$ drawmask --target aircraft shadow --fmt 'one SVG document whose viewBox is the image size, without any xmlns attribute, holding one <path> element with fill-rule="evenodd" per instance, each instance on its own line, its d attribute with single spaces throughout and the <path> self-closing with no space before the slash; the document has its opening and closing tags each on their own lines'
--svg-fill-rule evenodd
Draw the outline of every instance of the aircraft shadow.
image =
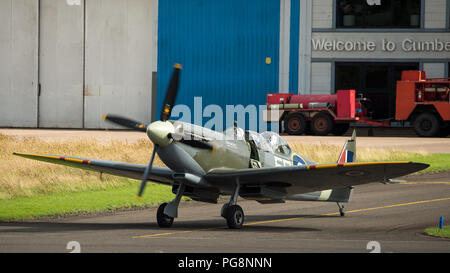
<svg viewBox="0 0 450 273">
<path fill-rule="evenodd" d="M 73 231 L 103 231 L 126 230 L 139 230 L 139 232 L 152 233 L 175 232 L 189 230 L 199 230 L 204 229 L 208 231 L 220 231 L 229 230 L 226 225 L 226 221 L 221 217 L 215 217 L 210 220 L 184 220 L 181 218 L 175 221 L 173 226 L 168 229 L 163 229 L 158 226 L 155 220 L 144 223 L 95 223 L 89 222 L 83 223 L 40 221 L 34 222 L 28 221 L 24 222 L 18 221 L 0 223 L 0 233 L 44 233 L 46 232 L 53 233 Z M 263 232 L 284 231 L 288 232 L 297 231 L 319 231 L 318 229 L 302 227 L 297 225 L 293 226 L 291 221 L 285 219 L 299 218 L 298 220 L 306 218 L 332 218 L 337 216 L 305 215 L 248 215 L 246 219 L 244 228 L 238 231 L 254 231 Z M 274 220 L 276 224 L 269 222 Z"/>
</svg>

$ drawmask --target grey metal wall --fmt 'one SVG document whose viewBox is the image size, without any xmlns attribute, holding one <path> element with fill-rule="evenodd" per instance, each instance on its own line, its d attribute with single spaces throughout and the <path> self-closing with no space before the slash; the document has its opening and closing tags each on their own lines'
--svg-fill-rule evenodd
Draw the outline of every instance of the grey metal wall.
<svg viewBox="0 0 450 273">
<path fill-rule="evenodd" d="M 39 74 L 41 89 L 39 100 L 39 127 L 48 128 L 82 128 L 83 124 L 83 51 L 84 43 L 83 39 L 84 35 L 84 4 L 81 0 L 79 5 L 68 5 L 66 1 L 56 0 L 40 0 L 40 49 Z"/>
<path fill-rule="evenodd" d="M 109 128 L 114 127 L 102 121 L 102 114 L 107 113 L 114 113 L 123 115 L 146 123 L 150 122 L 151 112 L 151 103 L 152 72 L 155 66 L 153 57 L 156 46 L 154 20 L 154 1 L 144 0 L 88 0 L 86 4 L 86 65 L 85 69 L 86 77 L 85 106 L 85 128 Z"/>
<path fill-rule="evenodd" d="M 38 60 L 38 8 L 37 1 L 23 0 L 0 0 L 0 126 L 17 127 L 37 127 L 37 122 Z"/>
<path fill-rule="evenodd" d="M 102 120 L 102 115 L 109 112 L 123 115 L 149 123 L 151 115 L 152 72 L 156 71 L 157 21 L 157 0 L 0 0 L 0 127 L 94 128 L 112 128 Z M 42 84 L 39 98 L 38 96 L 38 83 Z"/>
</svg>

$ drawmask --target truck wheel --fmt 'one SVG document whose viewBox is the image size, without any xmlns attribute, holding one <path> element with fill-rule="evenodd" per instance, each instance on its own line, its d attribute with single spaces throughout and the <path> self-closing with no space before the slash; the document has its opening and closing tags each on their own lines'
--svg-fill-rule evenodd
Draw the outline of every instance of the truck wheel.
<svg viewBox="0 0 450 273">
<path fill-rule="evenodd" d="M 313 118 L 311 122 L 311 128 L 315 135 L 324 136 L 328 135 L 332 130 L 334 126 L 334 122 L 332 118 L 329 114 L 323 113 L 317 113 Z"/>
<path fill-rule="evenodd" d="M 301 135 L 305 132 L 307 124 L 306 120 L 303 114 L 299 113 L 293 113 L 289 114 L 285 121 L 285 129 L 288 134 L 293 135 Z"/>
<path fill-rule="evenodd" d="M 416 134 L 422 137 L 432 137 L 436 136 L 439 132 L 440 128 L 439 120 L 437 118 L 434 114 L 427 112 L 426 112 L 419 114 L 416 119 L 415 119 L 413 124 Z"/>
<path fill-rule="evenodd" d="M 350 126 L 348 125 L 350 124 L 335 124 L 333 129 L 332 129 L 331 133 L 336 136 L 341 136 L 347 132 Z"/>
</svg>

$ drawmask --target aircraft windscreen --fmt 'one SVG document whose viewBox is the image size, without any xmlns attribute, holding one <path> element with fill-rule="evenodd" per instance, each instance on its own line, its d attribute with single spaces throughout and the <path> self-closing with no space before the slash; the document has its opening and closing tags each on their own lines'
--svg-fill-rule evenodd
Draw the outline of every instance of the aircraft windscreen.
<svg viewBox="0 0 450 273">
<path fill-rule="evenodd" d="M 252 131 L 248 131 L 249 135 L 249 139 L 253 140 L 258 149 L 261 150 L 266 151 L 273 152 L 272 148 L 271 147 L 264 137 L 260 134 L 256 132 Z"/>
<path fill-rule="evenodd" d="M 286 154 L 290 154 L 291 150 L 289 146 L 286 141 L 277 134 L 277 133 L 267 131 L 260 134 L 268 143 L 271 148 L 272 151 L 279 153 Z"/>
</svg>

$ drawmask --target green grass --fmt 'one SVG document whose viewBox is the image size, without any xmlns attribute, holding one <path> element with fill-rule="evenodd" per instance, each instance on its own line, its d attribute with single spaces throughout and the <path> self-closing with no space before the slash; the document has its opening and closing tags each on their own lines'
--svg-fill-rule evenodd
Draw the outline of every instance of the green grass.
<svg viewBox="0 0 450 273">
<path fill-rule="evenodd" d="M 425 229 L 425 232 L 427 235 L 439 237 L 450 238 L 450 226 L 444 226 L 442 230 L 437 227 L 433 227 Z"/>
<path fill-rule="evenodd" d="M 46 195 L 40 195 L 29 197 L 19 197 L 12 199 L 8 199 L 0 200 L 0 221 L 26 219 L 36 217 L 40 217 L 94 212 L 109 211 L 118 209 L 150 206 L 169 201 L 173 199 L 174 195 L 168 186 L 151 183 L 147 184 L 143 198 L 138 202 L 136 198 L 139 182 L 135 183 L 135 185 L 123 186 L 105 190 L 62 193 Z"/>
<path fill-rule="evenodd" d="M 450 154 L 426 154 L 424 155 L 418 155 L 408 158 L 404 158 L 406 159 L 404 160 L 417 162 L 430 164 L 430 167 L 418 173 L 436 172 L 445 171 L 446 171 L 450 170 Z"/>
</svg>

